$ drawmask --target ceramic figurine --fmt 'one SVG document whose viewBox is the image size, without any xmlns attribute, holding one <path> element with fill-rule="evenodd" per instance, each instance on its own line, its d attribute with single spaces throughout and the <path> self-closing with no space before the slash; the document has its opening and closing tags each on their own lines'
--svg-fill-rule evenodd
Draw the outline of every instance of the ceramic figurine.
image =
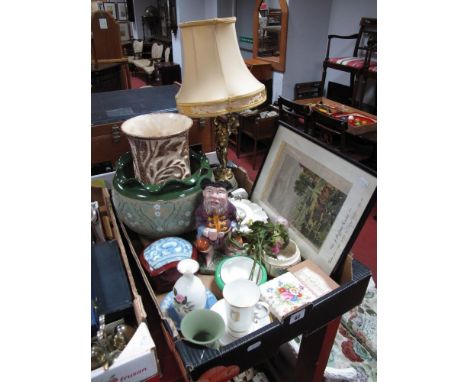
<svg viewBox="0 0 468 382">
<path fill-rule="evenodd" d="M 205 179 L 201 183 L 201 187 L 203 191 L 203 202 L 197 209 L 195 213 L 195 223 L 197 227 L 197 240 L 196 244 L 197 248 L 200 252 L 205 253 L 205 262 L 208 267 L 212 265 L 215 251 L 224 252 L 225 239 L 227 235 L 236 225 L 236 208 L 228 199 L 228 190 L 231 186 L 230 183 L 223 181 L 215 182 Z"/>
<path fill-rule="evenodd" d="M 177 269 L 182 275 L 176 282 L 173 289 L 174 299 L 174 307 L 181 318 L 193 310 L 205 308 L 206 302 L 206 289 L 201 280 L 194 274 L 199 270 L 199 265 L 197 261 L 192 259 L 186 259 L 180 261 L 177 266 Z"/>
</svg>

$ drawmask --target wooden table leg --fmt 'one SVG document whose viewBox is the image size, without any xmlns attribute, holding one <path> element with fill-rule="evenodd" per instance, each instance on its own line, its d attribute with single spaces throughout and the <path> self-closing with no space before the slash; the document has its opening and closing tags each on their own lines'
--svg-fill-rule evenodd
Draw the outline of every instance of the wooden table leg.
<svg viewBox="0 0 468 382">
<path fill-rule="evenodd" d="M 303 334 L 295 371 L 295 380 L 303 382 L 321 382 L 323 378 L 324 373 L 327 363 L 334 341 L 340 322 L 342 316 L 332 321 L 327 325 L 314 332 L 307 335 Z"/>
</svg>

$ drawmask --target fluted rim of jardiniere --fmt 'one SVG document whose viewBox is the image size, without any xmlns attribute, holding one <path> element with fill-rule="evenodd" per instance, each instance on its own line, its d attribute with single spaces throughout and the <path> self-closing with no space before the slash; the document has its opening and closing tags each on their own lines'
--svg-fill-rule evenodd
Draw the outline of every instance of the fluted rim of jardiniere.
<svg viewBox="0 0 468 382">
<path fill-rule="evenodd" d="M 123 154 L 116 163 L 116 172 L 113 179 L 113 189 L 122 195 L 134 199 L 147 201 L 162 200 L 171 200 L 185 197 L 201 190 L 200 183 L 204 178 L 212 179 L 213 174 L 207 157 L 203 154 L 190 150 L 190 158 L 200 166 L 192 171 L 192 175 L 184 179 L 172 179 L 164 183 L 156 185 L 142 183 L 134 177 L 133 158 L 130 152 Z"/>
<path fill-rule="evenodd" d="M 122 123 L 121 128 L 122 132 L 129 137 L 140 139 L 146 139 L 150 140 L 171 138 L 187 132 L 193 126 L 193 121 L 191 118 L 179 113 L 171 113 L 152 113 L 140 115 L 129 119 Z"/>
</svg>

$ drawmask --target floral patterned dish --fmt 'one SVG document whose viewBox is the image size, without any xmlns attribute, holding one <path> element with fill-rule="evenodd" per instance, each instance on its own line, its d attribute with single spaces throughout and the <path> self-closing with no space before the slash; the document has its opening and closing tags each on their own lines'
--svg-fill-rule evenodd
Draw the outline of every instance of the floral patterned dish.
<svg viewBox="0 0 468 382">
<path fill-rule="evenodd" d="M 170 317 L 173 321 L 179 331 L 180 328 L 181 319 L 174 307 L 174 294 L 171 290 L 164 298 L 160 306 L 162 311 L 164 315 Z M 206 289 L 206 295 L 207 299 L 206 302 L 205 309 L 209 309 L 218 301 L 214 295 L 210 290 Z"/>
</svg>

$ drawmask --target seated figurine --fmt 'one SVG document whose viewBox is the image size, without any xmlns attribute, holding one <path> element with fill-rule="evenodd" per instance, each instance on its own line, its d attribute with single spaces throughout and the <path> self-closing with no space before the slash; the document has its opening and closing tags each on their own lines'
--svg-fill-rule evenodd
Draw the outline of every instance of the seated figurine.
<svg viewBox="0 0 468 382">
<path fill-rule="evenodd" d="M 225 237 L 232 228 L 236 226 L 236 208 L 228 199 L 228 190 L 231 186 L 230 183 L 223 181 L 216 182 L 206 179 L 201 182 L 203 193 L 203 202 L 197 209 L 195 213 L 195 219 L 197 230 L 197 239 L 196 246 L 199 251 L 206 254 L 205 260 L 207 268 L 212 265 L 215 250 L 224 252 L 224 245 Z"/>
</svg>

